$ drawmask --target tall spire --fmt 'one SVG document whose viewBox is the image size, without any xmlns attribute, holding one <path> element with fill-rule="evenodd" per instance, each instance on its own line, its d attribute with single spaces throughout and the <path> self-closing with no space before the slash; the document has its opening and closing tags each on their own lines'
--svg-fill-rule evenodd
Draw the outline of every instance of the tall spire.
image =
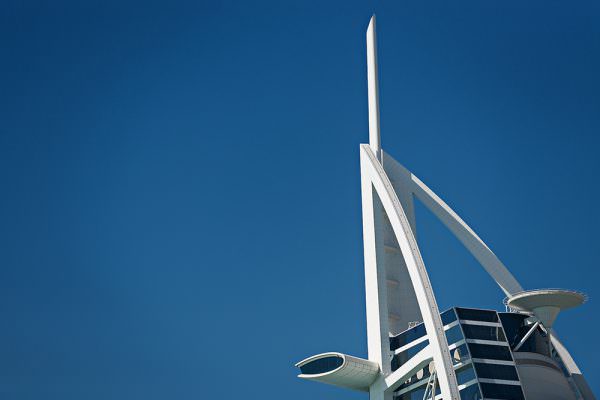
<svg viewBox="0 0 600 400">
<path fill-rule="evenodd" d="M 380 138 L 376 33 L 376 20 L 373 14 L 367 32 L 369 144 L 360 144 L 361 186 L 363 229 L 368 360 L 334 352 L 323 353 L 307 358 L 296 364 L 301 370 L 300 378 L 368 392 L 370 400 L 388 400 L 400 396 L 413 398 L 420 393 L 420 398 L 437 399 L 437 387 L 444 399 L 504 397 L 493 394 L 509 393 L 511 398 L 522 399 L 526 397 L 572 399 L 595 400 L 593 393 L 570 355 L 550 329 L 558 311 L 581 303 L 586 298 L 578 293 L 561 290 L 545 290 L 525 291 L 499 259 L 479 237 L 449 206 L 417 177 L 386 153 L 384 166 Z M 430 279 L 415 236 L 414 203 L 417 199 L 440 220 L 477 260 L 508 297 L 505 304 L 511 309 L 534 314 L 534 323 L 515 346 L 502 335 L 490 339 L 484 328 L 494 324 L 494 332 L 503 330 L 502 320 L 495 311 L 455 309 L 440 313 Z M 525 358 L 526 353 L 517 354 L 522 347 L 539 328 L 546 331 L 547 335 L 538 357 L 547 358 L 550 366 L 558 358 L 564 365 L 563 374 Z M 470 351 L 477 352 L 483 359 L 466 360 Z M 526 328 L 531 317 L 510 329 Z M 539 389 L 541 380 L 552 383 Z"/>
<path fill-rule="evenodd" d="M 377 56 L 376 29 L 376 18 L 374 14 L 370 21 L 367 32 L 367 64 L 368 86 L 368 103 L 369 125 L 369 143 L 377 158 L 381 159 L 380 123 L 379 116 L 379 100 Z"/>
</svg>

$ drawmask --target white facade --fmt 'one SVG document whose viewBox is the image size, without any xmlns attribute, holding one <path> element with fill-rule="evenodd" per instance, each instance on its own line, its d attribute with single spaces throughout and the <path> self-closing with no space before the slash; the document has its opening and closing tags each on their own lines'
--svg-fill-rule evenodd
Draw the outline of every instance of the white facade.
<svg viewBox="0 0 600 400">
<path fill-rule="evenodd" d="M 304 359 L 297 366 L 307 366 L 311 361 L 337 356 L 345 361 L 341 366 L 333 361 L 337 368 L 316 374 L 304 373 L 299 377 L 360 390 L 369 390 L 371 400 L 392 399 L 392 393 L 418 370 L 428 366 L 435 371 L 434 377 L 444 399 L 459 400 L 461 387 L 457 381 L 455 369 L 434 293 L 415 236 L 414 198 L 421 201 L 460 241 L 478 261 L 499 286 L 509 299 L 514 295 L 523 293 L 523 288 L 498 258 L 470 227 L 439 197 L 412 173 L 381 149 L 375 19 L 373 15 L 367 31 L 368 98 L 369 116 L 369 144 L 360 144 L 361 183 L 362 201 L 368 349 L 368 361 L 331 352 Z M 412 322 L 422 322 L 425 326 L 428 345 L 393 372 L 390 361 L 395 354 L 390 350 L 390 337 L 406 330 Z M 584 399 L 594 399 L 574 361 L 554 333 L 551 338 L 555 349 L 562 359 Z M 535 367 L 528 367 L 527 374 L 537 376 Z"/>
</svg>

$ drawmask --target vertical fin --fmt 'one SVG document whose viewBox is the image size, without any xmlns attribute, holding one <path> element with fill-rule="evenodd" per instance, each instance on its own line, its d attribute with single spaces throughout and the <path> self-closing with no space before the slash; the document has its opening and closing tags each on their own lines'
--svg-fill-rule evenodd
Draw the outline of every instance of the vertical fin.
<svg viewBox="0 0 600 400">
<path fill-rule="evenodd" d="M 374 14 L 370 21 L 367 31 L 367 64 L 368 86 L 368 103 L 369 125 L 369 143 L 377 158 L 381 161 L 381 155 L 379 111 L 379 91 L 378 87 L 377 54 L 376 31 L 376 18 Z"/>
</svg>

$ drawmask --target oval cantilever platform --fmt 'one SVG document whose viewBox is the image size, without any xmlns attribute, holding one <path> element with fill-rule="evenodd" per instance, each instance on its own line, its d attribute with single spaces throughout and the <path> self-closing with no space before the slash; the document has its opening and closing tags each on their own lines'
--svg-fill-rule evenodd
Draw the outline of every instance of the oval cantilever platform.
<svg viewBox="0 0 600 400">
<path fill-rule="evenodd" d="M 506 299 L 505 303 L 512 309 L 532 313 L 537 317 L 546 328 L 551 328 L 557 316 L 560 311 L 578 306 L 584 303 L 587 299 L 586 295 L 582 293 L 568 290 L 558 289 L 538 289 L 519 292 Z"/>
<path fill-rule="evenodd" d="M 378 376 L 380 368 L 377 363 L 367 360 L 335 352 L 329 352 L 312 356 L 297 363 L 295 366 L 300 368 L 301 374 L 297 376 L 304 379 L 311 380 L 360 391 L 368 391 L 370 386 Z"/>
</svg>

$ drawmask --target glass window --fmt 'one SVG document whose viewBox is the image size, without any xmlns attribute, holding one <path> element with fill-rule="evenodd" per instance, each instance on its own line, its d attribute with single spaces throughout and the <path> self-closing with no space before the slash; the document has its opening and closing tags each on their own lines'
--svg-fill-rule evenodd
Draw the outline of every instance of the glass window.
<svg viewBox="0 0 600 400">
<path fill-rule="evenodd" d="M 535 333 L 534 333 L 523 343 L 519 349 L 520 352 L 530 352 L 537 353 L 536 344 L 537 340 L 536 339 L 537 334 Z M 526 333 L 526 331 L 517 338 L 520 339 L 516 342 L 518 343 Z"/>
<path fill-rule="evenodd" d="M 472 358 L 492 359 L 497 360 L 513 360 L 508 346 L 500 345 L 489 345 L 469 343 L 468 345 Z"/>
<path fill-rule="evenodd" d="M 515 400 L 523 400 L 525 399 L 520 385 L 506 385 L 502 384 L 480 383 L 484 398 L 504 399 Z"/>
<path fill-rule="evenodd" d="M 467 367 L 462 369 L 456 373 L 457 383 L 460 385 L 464 384 L 476 378 L 475 372 L 472 366 L 470 365 Z"/>
<path fill-rule="evenodd" d="M 457 318 L 456 314 L 453 308 L 448 310 L 447 310 L 441 314 L 441 318 L 442 322 L 443 325 L 447 325 L 456 320 Z"/>
<path fill-rule="evenodd" d="M 524 320 L 528 317 L 527 315 L 512 313 L 501 313 L 500 316 L 508 341 L 513 348 L 518 343 L 531 328 L 529 324 L 526 325 Z M 549 356 L 550 348 L 547 336 L 538 328 L 535 333 L 528 338 L 519 349 L 520 352 L 532 352 L 544 355 Z"/>
<path fill-rule="evenodd" d="M 425 392 L 426 385 L 424 383 L 423 385 L 416 389 L 410 392 L 402 394 L 403 395 L 397 395 L 394 393 L 393 399 L 396 400 L 422 400 L 424 396 Z M 439 384 L 439 382 L 436 382 L 436 396 L 440 394 L 441 392 Z"/>
<path fill-rule="evenodd" d="M 464 339 L 461 329 L 459 325 L 456 325 L 446 331 L 445 330 L 445 334 L 447 339 L 448 345 L 450 345 Z"/>
<path fill-rule="evenodd" d="M 523 314 L 513 313 L 498 313 L 503 326 L 507 339 L 511 346 L 513 346 L 517 344 L 522 336 L 520 332 L 524 324 L 524 320 L 529 317 Z"/>
<path fill-rule="evenodd" d="M 456 310 L 460 319 L 469 320 L 481 321 L 488 322 L 498 322 L 498 317 L 496 311 L 488 310 L 473 309 L 461 308 L 456 308 Z"/>
<path fill-rule="evenodd" d="M 399 396 L 394 396 L 394 400 L 422 400 L 424 396 L 425 392 L 425 387 L 420 387 L 420 388 L 410 392 L 404 394 Z"/>
<path fill-rule="evenodd" d="M 427 382 L 431 375 L 431 372 L 427 366 L 426 367 L 420 370 L 408 379 L 402 384 L 400 385 L 396 391 L 400 391 L 405 388 L 414 384 L 421 381 L 423 383 Z"/>
<path fill-rule="evenodd" d="M 503 331 L 501 327 L 487 326 L 475 325 L 463 324 L 462 327 L 466 338 L 478 339 L 498 341 L 506 341 Z"/>
<path fill-rule="evenodd" d="M 475 367 L 478 377 L 481 378 L 499 379 L 508 380 L 514 380 L 518 381 L 519 379 L 515 366 L 493 364 L 475 363 Z"/>
<path fill-rule="evenodd" d="M 460 393 L 461 400 L 481 400 L 482 398 L 477 384 L 473 384 L 461 390 Z"/>
<path fill-rule="evenodd" d="M 395 336 L 390 338 L 390 350 L 395 350 L 420 338 L 426 335 L 425 325 L 422 323 L 401 333 Z"/>
<path fill-rule="evenodd" d="M 318 374 L 323 373 L 334 370 L 341 366 L 343 363 L 343 358 L 336 356 L 329 356 L 312 361 L 300 367 L 302 374 Z"/>
<path fill-rule="evenodd" d="M 391 362 L 391 368 L 393 372 L 415 355 L 429 344 L 429 340 L 424 340 L 423 342 L 419 343 L 400 353 L 394 356 Z"/>
<path fill-rule="evenodd" d="M 454 365 L 468 361 L 470 358 L 469 352 L 467 348 L 466 344 L 462 344 L 462 345 L 450 351 L 453 361 Z"/>
</svg>

